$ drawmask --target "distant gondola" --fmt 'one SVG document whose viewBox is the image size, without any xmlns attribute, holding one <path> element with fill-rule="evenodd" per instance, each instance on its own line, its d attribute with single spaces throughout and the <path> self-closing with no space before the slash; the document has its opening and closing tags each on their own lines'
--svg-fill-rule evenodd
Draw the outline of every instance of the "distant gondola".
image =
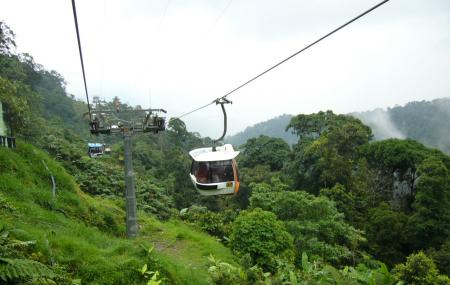
<svg viewBox="0 0 450 285">
<path fill-rule="evenodd" d="M 100 157 L 104 154 L 105 148 L 104 144 L 98 143 L 88 143 L 88 154 L 91 158 Z"/>
</svg>

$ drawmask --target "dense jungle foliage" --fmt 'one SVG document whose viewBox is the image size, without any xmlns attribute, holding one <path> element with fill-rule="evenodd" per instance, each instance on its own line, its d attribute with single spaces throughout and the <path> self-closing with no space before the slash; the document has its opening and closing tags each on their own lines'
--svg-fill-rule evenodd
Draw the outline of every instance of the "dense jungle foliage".
<svg viewBox="0 0 450 285">
<path fill-rule="evenodd" d="M 62 76 L 37 64 L 29 54 L 16 54 L 14 34 L 6 24 L 0 22 L 0 96 L 10 128 L 19 141 L 17 149 L 0 148 L 0 280 L 12 284 L 271 284 L 450 284 L 450 157 L 438 150 L 429 148 L 411 139 L 391 139 L 374 141 L 371 128 L 352 116 L 335 114 L 331 111 L 295 115 L 284 128 L 295 134 L 297 141 L 292 147 L 282 139 L 266 136 L 249 139 L 240 149 L 241 190 L 236 196 L 204 197 L 197 194 L 188 177 L 190 162 L 188 150 L 210 145 L 211 140 L 189 131 L 181 120 L 170 120 L 167 131 L 156 135 L 142 134 L 133 136 L 133 153 L 139 214 L 140 236 L 134 240 L 125 239 L 123 188 L 123 150 L 121 136 L 90 137 L 88 130 L 87 105 L 66 92 Z M 95 141 L 111 146 L 111 154 L 95 159 L 87 157 L 86 144 Z M 52 198 L 50 173 L 56 178 L 58 195 Z M 138 115 L 122 115 L 125 120 L 138 120 Z M 120 104 L 120 110 L 141 108 Z"/>
</svg>

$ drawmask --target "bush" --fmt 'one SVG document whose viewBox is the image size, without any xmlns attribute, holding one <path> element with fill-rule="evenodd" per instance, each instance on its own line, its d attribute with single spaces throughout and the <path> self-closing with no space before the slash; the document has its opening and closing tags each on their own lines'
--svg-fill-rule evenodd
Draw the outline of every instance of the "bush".
<svg viewBox="0 0 450 285">
<path fill-rule="evenodd" d="M 407 284 L 416 285 L 450 285 L 450 279 L 443 275 L 439 275 L 439 272 L 435 264 L 432 259 L 427 256 L 424 252 L 419 252 L 416 254 L 411 254 L 407 259 L 406 263 L 397 265 L 394 269 L 396 276 Z"/>
<path fill-rule="evenodd" d="M 226 240 L 230 234 L 231 230 L 231 222 L 235 219 L 236 213 L 230 210 L 226 210 L 218 213 L 210 211 L 205 207 L 199 206 L 193 206 L 187 208 L 180 213 L 181 220 L 182 219 L 198 226 L 203 230 L 216 237 Z"/>
<path fill-rule="evenodd" d="M 233 224 L 233 228 L 230 240 L 231 248 L 240 255 L 249 254 L 253 263 L 260 266 L 267 271 L 274 272 L 277 265 L 276 258 L 285 258 L 289 259 L 293 256 L 292 247 L 293 249 L 292 238 L 285 228 L 284 224 L 276 218 L 275 214 L 257 208 L 250 211 L 243 211 L 236 219 Z"/>
<path fill-rule="evenodd" d="M 236 285 L 241 284 L 246 284 L 246 274 L 241 269 L 234 266 L 228 263 L 222 262 L 216 259 L 211 255 L 209 258 L 211 265 L 208 270 L 210 276 L 212 280 L 214 285 L 225 285 L 232 284 Z"/>
<path fill-rule="evenodd" d="M 303 191 L 275 191 L 269 192 L 257 190 L 253 195 L 250 200 L 251 207 L 257 207 L 275 213 L 280 220 L 284 221 L 288 232 L 294 237 L 294 243 L 297 256 L 297 263 L 300 263 L 299 257 L 304 251 L 314 259 L 320 259 L 335 265 L 342 265 L 351 260 L 357 252 L 357 248 L 364 240 L 362 232 L 356 229 L 345 222 L 342 214 L 338 212 L 333 202 L 323 196 L 316 197 Z M 254 184 L 253 187 L 257 189 L 260 188 L 261 184 Z"/>
</svg>

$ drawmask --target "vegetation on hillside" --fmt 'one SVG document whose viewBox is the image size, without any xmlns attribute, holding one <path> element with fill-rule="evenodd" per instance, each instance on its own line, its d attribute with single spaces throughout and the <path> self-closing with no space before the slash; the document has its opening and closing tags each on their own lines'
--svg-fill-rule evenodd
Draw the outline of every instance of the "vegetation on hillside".
<svg viewBox="0 0 450 285">
<path fill-rule="evenodd" d="M 450 154 L 450 111 L 450 98 L 443 98 L 430 101 L 420 101 L 410 102 L 403 106 L 396 106 L 385 110 L 379 109 L 363 112 L 354 112 L 349 114 L 360 119 L 363 123 L 371 128 L 374 136 L 374 140 L 382 140 L 392 138 L 409 138 L 417 141 L 429 147 L 437 148 L 446 153 Z M 297 140 L 296 135 L 284 130 L 293 116 L 291 115 L 283 115 L 278 117 L 259 123 L 247 128 L 243 131 L 231 136 L 227 137 L 225 141 L 239 146 L 244 144 L 248 140 L 263 135 L 282 139 L 290 145 L 296 144 Z"/>
<path fill-rule="evenodd" d="M 352 114 L 360 119 L 374 130 L 375 138 L 380 140 L 391 137 L 402 138 L 408 138 L 416 140 L 430 147 L 438 148 L 450 155 L 450 136 L 448 135 L 450 131 L 450 98 L 442 98 L 429 101 L 424 101 L 410 102 L 403 106 L 397 106 L 384 110 L 378 109 L 376 110 Z"/>
<path fill-rule="evenodd" d="M 55 162 L 46 154 L 27 144 L 20 142 L 16 150 L 0 149 L 0 228 L 0 278 L 4 277 L 9 282 L 37 282 L 36 278 L 44 278 L 52 280 L 58 284 L 70 284 L 79 278 L 83 284 L 143 284 L 145 279 L 139 271 L 145 263 L 150 271 L 159 271 L 159 277 L 166 284 L 208 284 L 208 262 L 206 257 L 211 254 L 232 264 L 234 260 L 231 251 L 206 234 L 176 220 L 162 222 L 141 210 L 139 213 L 140 237 L 131 241 L 125 238 L 123 201 L 119 197 L 111 198 L 91 197 L 80 190 L 74 180 L 59 163 Z M 46 163 L 56 182 L 57 188 L 56 197 L 52 197 L 50 175 L 46 170 L 42 162 Z M 14 275 L 8 274 L 8 264 L 26 267 L 24 272 L 9 269 Z M 155 249 L 149 253 L 150 248 Z"/>
<path fill-rule="evenodd" d="M 265 136 L 280 138 L 287 142 L 290 145 L 296 143 L 296 136 L 284 130 L 293 116 L 288 114 L 284 114 L 266 121 L 262 122 L 246 128 L 245 130 L 231 136 L 226 136 L 225 141 L 237 146 L 243 145 L 248 139 L 255 138 L 261 135 L 267 135 Z"/>
</svg>

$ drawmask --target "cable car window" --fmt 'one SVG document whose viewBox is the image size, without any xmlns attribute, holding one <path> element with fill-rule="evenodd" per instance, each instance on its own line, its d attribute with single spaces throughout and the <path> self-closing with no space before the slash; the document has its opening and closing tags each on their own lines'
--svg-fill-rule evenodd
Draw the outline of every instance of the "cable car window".
<svg viewBox="0 0 450 285">
<path fill-rule="evenodd" d="M 232 162 L 231 160 L 227 160 L 225 161 L 216 161 L 210 162 L 211 173 L 211 177 L 212 183 L 218 183 L 222 182 L 233 181 L 234 179 L 233 171 Z"/>
<path fill-rule="evenodd" d="M 99 147 L 95 147 L 97 148 L 92 148 L 91 151 L 91 153 L 97 154 L 102 152 L 102 149 Z"/>
<path fill-rule="evenodd" d="M 191 169 L 191 173 L 196 177 L 198 183 L 202 183 L 204 184 L 226 182 L 234 180 L 232 160 L 227 160 L 225 161 L 221 161 L 201 162 L 193 161 Z"/>
<path fill-rule="evenodd" d="M 191 171 L 195 176 L 198 182 L 201 183 L 211 183 L 210 180 L 210 171 L 209 162 L 198 162 L 194 161 L 192 165 L 192 169 Z"/>
</svg>

